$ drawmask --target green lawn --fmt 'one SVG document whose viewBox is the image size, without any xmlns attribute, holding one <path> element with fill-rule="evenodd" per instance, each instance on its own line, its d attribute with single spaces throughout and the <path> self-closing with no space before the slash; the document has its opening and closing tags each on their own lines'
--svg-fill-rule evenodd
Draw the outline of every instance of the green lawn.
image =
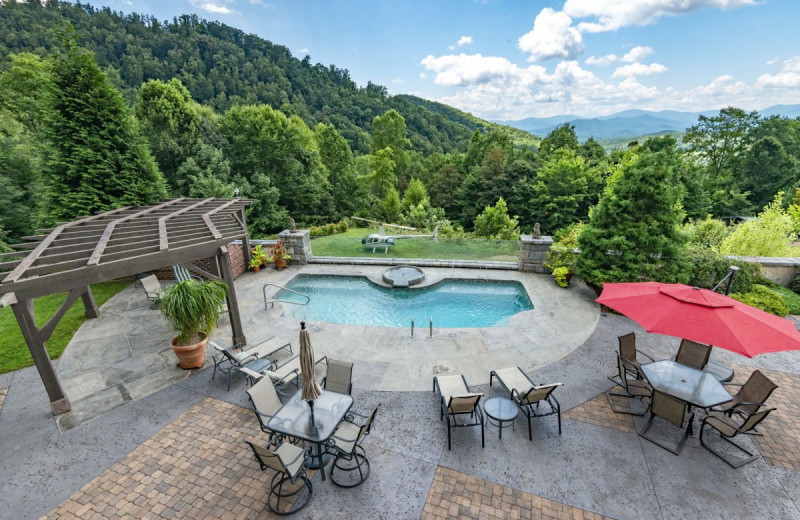
<svg viewBox="0 0 800 520">
<path fill-rule="evenodd" d="M 314 256 L 397 258 L 440 259 L 499 261 L 517 261 L 519 252 L 519 241 L 510 241 L 481 239 L 441 238 L 434 240 L 427 238 L 397 240 L 395 246 L 390 247 L 388 253 L 383 253 L 383 248 L 377 249 L 375 253 L 361 245 L 361 239 L 372 233 L 377 233 L 377 229 L 359 228 L 351 228 L 345 233 L 316 238 L 311 241 L 312 252 Z"/>
<path fill-rule="evenodd" d="M 11 307 L 0 308 L 0 373 L 5 373 L 33 365 L 33 361 Z M 80 297 L 70 308 L 62 318 L 51 337 L 46 344 L 51 360 L 59 357 L 78 328 L 85 320 L 83 303 Z M 40 326 L 44 325 L 47 321 L 57 310 L 66 297 L 66 292 L 37 298 L 34 303 L 36 323 Z M 131 283 L 131 280 L 117 280 L 91 286 L 93 296 L 98 307 Z"/>
</svg>

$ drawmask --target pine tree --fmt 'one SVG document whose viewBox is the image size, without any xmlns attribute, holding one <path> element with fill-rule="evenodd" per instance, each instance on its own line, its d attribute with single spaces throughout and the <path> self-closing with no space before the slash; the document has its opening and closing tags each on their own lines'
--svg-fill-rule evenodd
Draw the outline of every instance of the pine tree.
<svg viewBox="0 0 800 520">
<path fill-rule="evenodd" d="M 678 229 L 683 216 L 679 208 L 677 191 L 667 183 L 671 176 L 670 162 L 665 151 L 654 152 L 643 147 L 637 159 L 624 161 L 618 172 L 612 175 L 606 190 L 596 207 L 591 211 L 589 223 L 578 239 L 581 252 L 576 262 L 576 272 L 590 283 L 645 281 L 682 282 L 687 279 L 685 260 L 683 254 L 685 239 Z"/>
<path fill-rule="evenodd" d="M 92 54 L 77 47 L 71 40 L 67 39 L 61 54 L 53 62 L 54 91 L 52 97 L 52 113 L 48 128 L 48 135 L 52 143 L 52 154 L 46 165 L 44 175 L 46 220 L 58 221 L 126 205 L 150 204 L 166 197 L 165 183 L 139 131 L 135 120 L 128 111 L 119 92 L 111 86 Z"/>
</svg>

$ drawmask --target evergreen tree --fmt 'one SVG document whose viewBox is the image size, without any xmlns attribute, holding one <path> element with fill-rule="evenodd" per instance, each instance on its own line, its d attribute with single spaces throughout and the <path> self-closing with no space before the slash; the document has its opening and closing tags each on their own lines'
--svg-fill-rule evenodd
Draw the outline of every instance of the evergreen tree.
<svg viewBox="0 0 800 520">
<path fill-rule="evenodd" d="M 666 151 L 655 152 L 642 148 L 638 157 L 629 157 L 612 176 L 597 206 L 591 211 L 589 223 L 578 239 L 581 251 L 576 264 L 576 272 L 590 283 L 645 281 L 682 282 L 687 279 L 685 260 L 683 254 L 685 239 L 679 228 L 682 218 L 676 192 L 668 183 L 671 173 Z"/>
<path fill-rule="evenodd" d="M 528 203 L 535 211 L 535 220 L 541 223 L 543 233 L 553 234 L 558 230 L 585 218 L 588 208 L 586 204 L 591 195 L 591 191 L 598 184 L 591 178 L 593 172 L 586 166 L 582 157 L 578 156 L 571 149 L 559 149 L 549 155 L 549 159 L 538 172 L 532 184 L 532 196 Z"/>
<path fill-rule="evenodd" d="M 48 130 L 52 146 L 52 154 L 47 163 L 43 179 L 47 217 L 50 221 L 65 220 L 126 205 L 140 205 L 154 203 L 166 197 L 165 183 L 139 132 L 136 122 L 127 109 L 120 94 L 109 83 L 92 55 L 80 49 L 67 39 L 63 50 L 53 63 L 54 81 L 53 105 Z"/>
<path fill-rule="evenodd" d="M 475 232 L 475 236 L 493 239 L 504 240 L 515 240 L 519 238 L 518 221 L 508 215 L 507 206 L 503 198 L 500 198 L 494 206 L 487 206 L 481 214 L 476 217 L 474 224 Z"/>
</svg>

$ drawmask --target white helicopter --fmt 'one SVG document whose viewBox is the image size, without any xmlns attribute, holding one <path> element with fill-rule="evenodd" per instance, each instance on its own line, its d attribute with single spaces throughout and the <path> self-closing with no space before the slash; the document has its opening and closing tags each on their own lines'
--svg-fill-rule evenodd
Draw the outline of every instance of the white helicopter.
<svg viewBox="0 0 800 520">
<path fill-rule="evenodd" d="M 370 249 L 374 253 L 378 249 L 383 248 L 386 254 L 390 247 L 395 245 L 396 241 L 400 239 L 423 238 L 431 238 L 436 239 L 438 235 L 438 226 L 435 227 L 433 234 L 425 235 L 413 234 L 415 235 L 386 235 L 385 231 L 385 227 L 391 227 L 410 231 L 414 231 L 418 228 L 392 224 L 387 224 L 377 221 L 353 216 L 352 219 L 376 224 L 380 224 L 378 233 L 370 234 L 362 239 L 361 243 L 366 249 Z"/>
</svg>

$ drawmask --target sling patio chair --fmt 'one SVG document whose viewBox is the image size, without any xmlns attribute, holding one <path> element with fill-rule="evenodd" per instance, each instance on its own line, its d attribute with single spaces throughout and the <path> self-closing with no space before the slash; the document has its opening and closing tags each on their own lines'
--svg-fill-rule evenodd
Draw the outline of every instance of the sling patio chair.
<svg viewBox="0 0 800 520">
<path fill-rule="evenodd" d="M 691 432 L 691 427 L 694 417 L 694 413 L 688 413 L 688 406 L 685 402 L 657 390 L 653 391 L 649 410 L 650 414 L 650 418 L 644 427 L 638 432 L 640 436 L 669 451 L 676 455 L 680 454 L 685 443 Z M 680 439 L 677 443 L 671 442 L 667 439 L 647 434 L 657 417 L 662 419 L 682 429 L 686 426 Z"/>
<path fill-rule="evenodd" d="M 726 386 L 739 386 L 740 388 L 736 394 L 732 396 L 732 400 L 713 408 L 714 411 L 720 411 L 725 413 L 730 416 L 734 413 L 742 415 L 749 415 L 755 413 L 760 406 L 764 404 L 778 386 L 768 378 L 759 370 L 755 370 L 750 376 L 744 384 L 730 383 L 726 383 Z M 751 433 L 757 433 L 754 428 Z"/>
<path fill-rule="evenodd" d="M 742 421 L 723 412 L 713 410 L 702 420 L 700 431 L 700 444 L 733 468 L 738 468 L 758 458 L 758 454 L 753 453 L 731 440 L 739 434 L 752 433 L 758 424 L 763 421 L 773 409 L 764 409 L 751 413 L 741 411 Z M 704 439 L 704 433 L 706 425 L 720 432 L 720 437 L 748 456 L 744 458 L 730 455 L 726 457 L 720 450 L 713 449 Z"/>
<path fill-rule="evenodd" d="M 155 274 L 153 274 L 142 278 L 138 281 L 140 281 L 148 300 L 151 304 L 149 308 L 153 309 L 157 308 L 160 304 L 163 288 Z"/>
<path fill-rule="evenodd" d="M 202 281 L 201 277 L 192 273 L 190 270 L 180 265 L 176 264 L 172 266 L 173 275 L 176 282 L 180 282 L 185 281 L 191 279 Z"/>
<path fill-rule="evenodd" d="M 627 372 L 636 379 L 643 379 L 641 372 L 641 362 L 637 357 L 638 353 L 646 357 L 649 363 L 655 361 L 652 357 L 644 352 L 637 350 L 635 333 L 630 333 L 618 337 L 618 352 L 623 361 L 623 364 Z M 619 374 L 614 374 L 608 378 L 613 382 L 619 385 Z"/>
<path fill-rule="evenodd" d="M 492 386 L 493 379 L 497 378 L 501 385 L 515 403 L 528 419 L 529 433 L 529 440 L 532 440 L 532 431 L 531 418 L 557 414 L 559 435 L 561 434 L 561 414 L 560 405 L 553 393 L 556 388 L 563 385 L 563 383 L 546 384 L 537 386 L 531 380 L 518 366 L 490 371 L 490 386 Z M 545 410 L 540 410 L 540 404 L 545 403 Z"/>
<path fill-rule="evenodd" d="M 230 390 L 230 386 L 233 375 L 236 371 L 246 368 L 250 371 L 257 373 L 271 367 L 273 362 L 265 358 L 260 358 L 253 353 L 239 349 L 235 346 L 230 349 L 226 349 L 212 341 L 207 342 L 217 353 L 213 356 L 214 364 L 214 370 L 212 374 L 212 380 L 214 379 L 217 371 L 218 370 L 227 376 L 227 389 Z"/>
<path fill-rule="evenodd" d="M 269 367 L 259 370 L 255 370 L 248 365 L 239 368 L 239 371 L 245 374 L 250 382 L 251 386 L 255 384 L 265 376 L 269 378 L 273 383 L 277 392 L 282 395 L 288 395 L 299 389 L 300 369 L 300 364 L 299 355 L 296 355 L 284 361 L 281 365 L 273 364 Z M 315 376 L 318 380 L 317 374 L 322 371 L 322 366 L 327 362 L 327 358 L 324 356 L 315 362 Z M 289 388 L 293 383 L 294 389 Z"/>
<path fill-rule="evenodd" d="M 311 448 L 305 449 L 290 443 L 283 443 L 273 449 L 256 445 L 249 441 L 245 441 L 250 447 L 262 471 L 269 469 L 275 472 L 270 482 L 270 487 L 267 499 L 267 506 L 273 512 L 280 515 L 285 515 L 297 512 L 309 503 L 312 492 L 312 484 L 306 475 L 304 464 Z"/>
<path fill-rule="evenodd" d="M 630 374 L 625 368 L 624 359 L 617 353 L 618 376 L 620 381 L 617 385 L 622 388 L 623 392 L 612 392 L 616 386 L 606 391 L 606 396 L 613 411 L 617 413 L 642 416 L 647 413 L 647 409 L 641 412 L 635 412 L 630 409 L 630 406 L 626 409 L 615 406 L 612 396 L 624 397 L 630 402 L 631 399 L 640 399 L 652 397 L 652 389 L 647 381 L 636 379 L 630 379 Z"/>
<path fill-rule="evenodd" d="M 272 382 L 269 378 L 263 378 L 247 390 L 247 394 L 259 423 L 262 431 L 269 435 L 269 442 L 268 446 L 273 444 L 277 446 L 283 440 L 282 436 L 269 429 L 267 425 L 269 421 L 277 411 L 281 408 L 282 404 Z"/>
<path fill-rule="evenodd" d="M 712 347 L 711 346 L 684 339 L 683 339 L 680 345 L 678 352 L 675 357 L 676 362 L 702 371 L 708 363 Z"/>
<path fill-rule="evenodd" d="M 447 415 L 448 429 L 448 450 L 451 450 L 451 432 L 453 428 L 479 426 L 481 430 L 482 447 L 485 447 L 485 440 L 483 414 L 478 403 L 483 394 L 471 392 L 463 375 L 457 375 L 441 375 L 433 377 L 433 390 L 439 393 L 441 409 L 440 414 L 440 421 Z"/>
<path fill-rule="evenodd" d="M 370 464 L 363 447 L 362 442 L 366 436 L 370 434 L 372 425 L 380 404 L 378 404 L 369 415 L 365 416 L 351 412 L 337 428 L 328 442 L 327 451 L 335 455 L 330 473 L 331 480 L 338 486 L 348 488 L 358 486 L 366 480 L 370 473 Z M 355 416 L 367 419 L 364 423 L 360 425 L 354 422 Z"/>
<path fill-rule="evenodd" d="M 322 381 L 322 385 L 323 389 L 343 394 L 351 395 L 352 387 L 352 375 L 353 363 L 327 358 L 327 363 L 326 374 Z"/>
</svg>

